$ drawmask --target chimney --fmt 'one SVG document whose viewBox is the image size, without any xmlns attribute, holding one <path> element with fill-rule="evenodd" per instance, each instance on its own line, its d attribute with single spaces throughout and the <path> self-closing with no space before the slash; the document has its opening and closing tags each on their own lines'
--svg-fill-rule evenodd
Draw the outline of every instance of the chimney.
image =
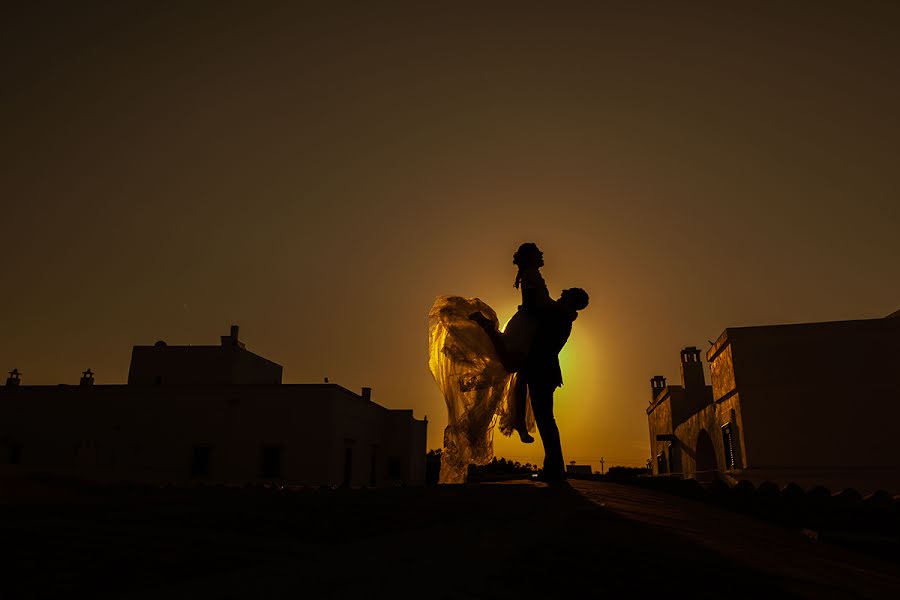
<svg viewBox="0 0 900 600">
<path fill-rule="evenodd" d="M 230 330 L 230 334 L 227 336 L 220 336 L 222 346 L 230 346 L 242 348 L 246 346 L 241 342 L 239 340 L 239 325 L 231 325 Z"/>
<path fill-rule="evenodd" d="M 371 396 L 372 388 L 370 387 L 363 387 L 362 390 L 362 398 L 365 400 L 371 401 Z"/>
<path fill-rule="evenodd" d="M 700 354 L 700 350 L 695 347 L 691 346 L 684 348 L 681 352 L 681 371 L 683 384 L 686 391 L 695 391 L 704 389 L 706 384 Z"/>
<path fill-rule="evenodd" d="M 661 392 L 666 386 L 666 377 L 659 375 L 657 375 L 650 379 L 651 385 L 651 403 L 655 401 Z"/>
<path fill-rule="evenodd" d="M 80 386 L 86 387 L 87 386 L 92 386 L 94 382 L 94 374 L 89 367 L 89 369 L 82 373 L 82 376 L 80 380 Z"/>
<path fill-rule="evenodd" d="M 20 385 L 20 374 L 16 368 L 9 372 L 9 376 L 6 382 L 6 387 L 16 387 Z"/>
</svg>

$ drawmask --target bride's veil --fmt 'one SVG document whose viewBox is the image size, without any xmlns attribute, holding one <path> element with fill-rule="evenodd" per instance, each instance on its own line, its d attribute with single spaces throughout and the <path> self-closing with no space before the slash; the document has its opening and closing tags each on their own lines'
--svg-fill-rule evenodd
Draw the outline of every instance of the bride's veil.
<svg viewBox="0 0 900 600">
<path fill-rule="evenodd" d="M 507 372 L 502 365 L 490 339 L 478 324 L 468 318 L 471 313 L 480 312 L 498 326 L 496 312 L 479 299 L 454 296 L 443 296 L 436 299 L 429 313 L 429 367 L 444 396 L 448 411 L 448 424 L 445 430 L 440 479 L 441 483 L 464 483 L 469 464 L 483 465 L 493 459 L 493 429 L 498 422 L 503 433 L 508 436 L 512 431 L 514 403 L 512 399 L 516 376 Z M 533 417 L 529 415 L 529 428 L 533 428 Z"/>
</svg>

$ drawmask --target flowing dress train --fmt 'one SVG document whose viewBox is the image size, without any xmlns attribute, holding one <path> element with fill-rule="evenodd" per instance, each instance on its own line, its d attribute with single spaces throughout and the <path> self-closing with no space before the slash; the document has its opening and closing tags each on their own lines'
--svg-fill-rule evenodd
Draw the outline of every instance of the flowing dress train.
<svg viewBox="0 0 900 600">
<path fill-rule="evenodd" d="M 444 432 L 444 443 L 439 483 L 465 483 L 469 464 L 482 465 L 493 459 L 493 429 L 498 424 L 502 433 L 508 436 L 514 431 L 516 419 L 514 396 L 516 374 L 506 371 L 490 338 L 477 323 L 468 318 L 471 313 L 480 312 L 497 326 L 498 320 L 495 311 L 480 299 L 455 296 L 441 296 L 436 299 L 429 313 L 429 367 L 445 399 L 448 412 L 448 424 Z M 529 430 L 534 430 L 534 419 L 528 402 L 526 410 L 526 423 Z"/>
</svg>

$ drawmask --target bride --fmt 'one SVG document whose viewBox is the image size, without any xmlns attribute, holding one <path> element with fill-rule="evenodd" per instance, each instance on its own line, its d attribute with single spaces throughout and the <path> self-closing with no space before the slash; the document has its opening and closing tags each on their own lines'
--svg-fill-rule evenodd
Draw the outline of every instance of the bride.
<svg viewBox="0 0 900 600">
<path fill-rule="evenodd" d="M 537 324 L 536 313 L 552 301 L 539 269 L 543 266 L 543 254 L 534 243 L 524 243 L 513 256 L 513 263 L 519 267 L 514 286 L 522 291 L 522 304 L 501 334 L 495 333 L 501 339 L 492 339 L 490 333 L 499 331 L 496 312 L 480 299 L 455 296 L 442 296 L 436 299 L 429 313 L 429 367 L 444 396 L 448 410 L 448 424 L 444 432 L 444 445 L 440 475 L 440 483 L 465 483 L 468 464 L 485 465 L 493 456 L 493 429 L 498 424 L 502 433 L 508 437 L 515 430 L 525 444 L 533 442 L 534 418 L 528 398 L 526 385 L 518 385 L 516 373 L 527 355 Z"/>
</svg>

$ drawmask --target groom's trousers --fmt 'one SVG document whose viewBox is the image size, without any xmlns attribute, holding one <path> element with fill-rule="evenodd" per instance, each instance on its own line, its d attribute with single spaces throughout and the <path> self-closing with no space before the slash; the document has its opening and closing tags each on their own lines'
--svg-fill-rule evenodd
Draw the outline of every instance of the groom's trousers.
<svg viewBox="0 0 900 600">
<path fill-rule="evenodd" d="M 545 451 L 543 470 L 544 475 L 551 478 L 564 476 L 564 465 L 559 432 L 553 413 L 553 396 L 557 385 L 555 381 L 548 378 L 532 376 L 528 378 L 528 387 L 535 419 Z"/>
</svg>

